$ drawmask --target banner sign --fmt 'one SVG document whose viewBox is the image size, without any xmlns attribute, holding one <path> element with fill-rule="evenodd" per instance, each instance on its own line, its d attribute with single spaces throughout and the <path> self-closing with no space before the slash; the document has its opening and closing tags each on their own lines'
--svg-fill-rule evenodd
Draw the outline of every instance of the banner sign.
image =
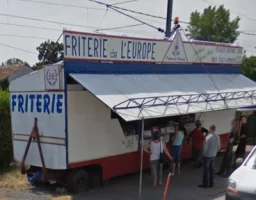
<svg viewBox="0 0 256 200">
<path fill-rule="evenodd" d="M 94 61 L 126 62 L 164 63 L 198 63 L 221 64 L 240 64 L 243 56 L 243 48 L 241 47 L 225 45 L 225 44 L 201 42 L 183 42 L 179 31 L 177 31 L 173 41 L 165 40 L 159 40 L 139 38 L 132 38 L 116 36 L 76 32 L 68 31 L 64 31 L 64 59 L 70 59 Z"/>
</svg>

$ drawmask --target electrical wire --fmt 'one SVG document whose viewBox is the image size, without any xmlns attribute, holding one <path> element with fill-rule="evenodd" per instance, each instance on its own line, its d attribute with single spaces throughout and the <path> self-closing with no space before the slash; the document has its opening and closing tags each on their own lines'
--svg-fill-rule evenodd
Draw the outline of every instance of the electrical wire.
<svg viewBox="0 0 256 200">
<path fill-rule="evenodd" d="M 12 15 L 3 13 L 0 13 L 0 16 L 10 17 L 15 18 L 24 19 L 28 20 L 37 21 L 49 23 L 61 25 L 65 25 L 79 27 L 91 29 L 96 29 L 97 27 L 92 26 L 88 26 L 76 24 L 72 24 L 68 23 L 55 21 L 47 20 L 40 19 L 28 17 L 20 16 L 16 15 Z"/>
<path fill-rule="evenodd" d="M 97 31 L 103 31 L 110 30 L 114 30 L 126 28 L 134 27 L 144 25 L 143 23 L 139 23 L 141 24 L 136 24 L 132 25 L 122 26 L 109 28 L 97 29 Z"/>
<path fill-rule="evenodd" d="M 96 32 L 100 27 L 104 20 L 107 14 L 108 10 L 108 8 L 107 8 L 103 17 L 97 29 L 96 28 Z"/>
<path fill-rule="evenodd" d="M 114 5 L 118 5 L 122 4 L 129 3 L 137 1 L 138 0 L 129 0 L 127 1 L 119 2 L 111 4 L 113 6 Z"/>
<path fill-rule="evenodd" d="M 37 37 L 31 36 L 27 36 L 19 35 L 5 34 L 0 33 L 0 36 L 9 37 L 11 37 L 24 38 L 31 39 L 46 40 L 50 39 L 48 38 Z"/>
<path fill-rule="evenodd" d="M 46 2 L 39 1 L 29 0 L 17 0 L 15 1 L 20 1 L 30 3 L 35 3 L 40 4 L 51 5 L 58 6 L 67 7 L 71 7 L 81 9 L 85 9 L 100 10 L 105 11 L 105 9 L 101 8 L 91 7 L 83 6 L 79 6 L 68 4 L 62 4 L 58 3 Z"/>
<path fill-rule="evenodd" d="M 26 50 L 19 48 L 9 45 L 2 43 L 0 43 L 0 45 L 8 47 L 14 49 L 28 53 L 33 54 L 38 56 L 38 54 L 37 53 Z"/>
<path fill-rule="evenodd" d="M 137 19 L 137 18 L 127 14 L 115 8 L 115 6 L 112 7 L 110 4 L 105 4 L 105 3 L 94 0 L 89 0 L 89 1 L 103 5 L 104 5 L 108 8 L 109 8 L 121 14 L 126 16 L 139 22 L 144 24 L 145 25 L 146 25 L 155 29 L 159 31 L 160 32 L 165 32 L 163 29 L 159 28 L 157 28 L 157 27 L 150 24 L 139 19 Z"/>
</svg>

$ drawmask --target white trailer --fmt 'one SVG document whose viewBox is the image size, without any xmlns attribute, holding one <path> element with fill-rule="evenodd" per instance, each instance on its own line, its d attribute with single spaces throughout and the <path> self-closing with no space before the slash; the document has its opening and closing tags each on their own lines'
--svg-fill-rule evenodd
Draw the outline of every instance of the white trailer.
<svg viewBox="0 0 256 200">
<path fill-rule="evenodd" d="M 69 190 L 76 192 L 84 191 L 96 181 L 107 180 L 112 177 L 139 171 L 141 161 L 144 169 L 149 166 L 148 156 L 144 156 L 142 161 L 140 155 L 141 144 L 150 140 L 150 128 L 156 124 L 160 127 L 168 147 L 171 139 L 170 134 L 173 134 L 173 128 L 169 121 L 183 121 L 190 124 L 199 118 L 203 121 L 204 126 L 216 125 L 218 133 L 224 134 L 229 132 L 231 118 L 235 116 L 236 108 L 255 104 L 256 84 L 242 75 L 238 64 L 241 51 L 240 47 L 223 46 L 210 44 L 212 45 L 198 43 L 189 44 L 181 42 L 177 33 L 173 41 L 166 41 L 119 37 L 64 31 L 64 43 L 65 59 L 63 63 L 54 65 L 47 65 L 42 69 L 24 76 L 10 83 L 10 96 L 14 155 L 14 159 L 19 162 L 23 161 L 28 141 L 36 118 L 42 153 L 41 158 L 37 142 L 32 140 L 24 163 L 31 167 L 27 172 L 29 181 L 33 183 L 41 180 L 47 176 L 47 180 L 54 180 L 67 185 Z M 196 48 L 204 48 L 216 52 L 211 55 L 215 57 L 214 63 L 219 56 L 224 64 L 217 63 L 208 65 L 201 65 L 202 61 L 206 63 L 212 60 L 206 56 L 199 63 L 190 49 L 191 44 Z M 132 43 L 145 48 L 145 58 L 132 57 L 133 53 L 142 53 L 129 47 Z M 157 64 L 163 54 L 163 49 L 178 50 L 173 54 L 169 54 L 164 64 Z M 184 142 L 182 153 L 183 159 L 191 156 L 191 144 Z M 223 55 L 216 50 L 220 48 L 232 49 Z M 176 44 L 178 48 L 168 48 L 172 43 Z M 45 164 L 45 170 L 42 164 L 42 157 Z M 131 64 L 119 62 L 135 62 Z M 145 64 L 136 62 L 147 62 Z M 142 120 L 144 125 L 142 130 Z"/>
</svg>

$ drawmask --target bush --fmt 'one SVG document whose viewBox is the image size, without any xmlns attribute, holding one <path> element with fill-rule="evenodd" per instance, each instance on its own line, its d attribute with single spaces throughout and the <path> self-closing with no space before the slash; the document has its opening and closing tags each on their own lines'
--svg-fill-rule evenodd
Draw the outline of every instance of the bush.
<svg viewBox="0 0 256 200">
<path fill-rule="evenodd" d="M 2 172 L 9 167 L 10 164 L 13 160 L 13 152 L 12 143 L 11 124 L 10 110 L 9 97 L 9 93 L 6 91 L 0 90 L 0 172 Z"/>
</svg>

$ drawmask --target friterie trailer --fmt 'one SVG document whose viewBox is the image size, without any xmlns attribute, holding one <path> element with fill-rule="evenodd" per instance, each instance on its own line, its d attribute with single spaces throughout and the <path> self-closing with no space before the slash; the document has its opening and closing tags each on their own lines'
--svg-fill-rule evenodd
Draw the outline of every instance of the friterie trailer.
<svg viewBox="0 0 256 200">
<path fill-rule="evenodd" d="M 157 125 L 161 130 L 162 136 L 170 149 L 172 136 L 175 130 L 175 122 L 185 122 L 188 131 L 192 129 L 195 120 L 200 119 L 205 127 L 215 123 L 218 133 L 222 134 L 223 149 L 230 129 L 230 122 L 238 107 L 251 106 L 255 104 L 256 84 L 242 75 L 240 65 L 243 54 L 243 48 L 224 44 L 209 43 L 196 41 L 190 42 L 183 41 L 178 30 L 173 40 L 155 40 L 102 35 L 76 32 L 64 31 L 64 61 L 53 65 L 47 65 L 42 69 L 22 77 L 10 83 L 10 94 L 14 154 L 15 160 L 31 167 L 22 173 L 27 173 L 28 179 L 33 184 L 43 180 L 52 180 L 65 184 L 71 192 L 77 192 L 84 191 L 102 181 L 124 174 L 136 172 L 149 166 L 148 154 L 143 156 L 142 146 L 151 140 L 151 127 Z M 182 159 L 191 157 L 192 151 L 191 143 L 183 142 Z"/>
</svg>

